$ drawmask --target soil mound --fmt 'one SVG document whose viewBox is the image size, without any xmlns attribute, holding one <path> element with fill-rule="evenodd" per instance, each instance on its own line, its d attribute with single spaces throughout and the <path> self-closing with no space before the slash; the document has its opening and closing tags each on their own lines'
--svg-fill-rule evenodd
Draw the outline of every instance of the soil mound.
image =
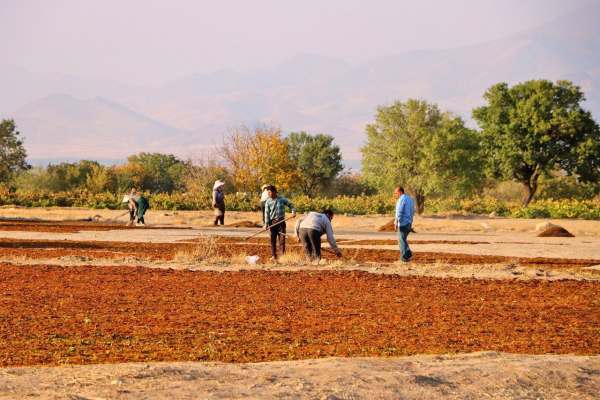
<svg viewBox="0 0 600 400">
<path fill-rule="evenodd" d="M 550 222 L 543 222 L 536 225 L 535 230 L 537 232 L 541 232 L 551 227 L 556 227 L 559 225 L 556 225 Z"/>
<path fill-rule="evenodd" d="M 380 232 L 395 232 L 395 222 L 396 221 L 392 220 L 391 221 L 379 227 L 378 230 Z M 412 233 L 417 233 L 415 232 L 414 227 L 410 229 Z"/>
<path fill-rule="evenodd" d="M 392 220 L 387 223 L 383 225 L 378 228 L 378 231 L 383 232 L 393 232 L 395 231 L 395 227 L 394 220 Z"/>
<path fill-rule="evenodd" d="M 261 227 L 261 225 L 255 222 L 244 220 L 245 221 L 241 221 L 233 223 L 228 225 L 229 227 L 233 227 L 237 228 L 241 227 L 254 228 Z"/>
<path fill-rule="evenodd" d="M 574 237 L 574 235 L 572 234 L 564 228 L 559 226 L 554 225 L 547 228 L 537 235 L 539 237 Z"/>
</svg>

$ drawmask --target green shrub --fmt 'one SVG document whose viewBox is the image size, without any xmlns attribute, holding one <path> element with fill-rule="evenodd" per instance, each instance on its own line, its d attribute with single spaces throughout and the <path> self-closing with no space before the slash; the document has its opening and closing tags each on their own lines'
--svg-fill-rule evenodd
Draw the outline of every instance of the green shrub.
<svg viewBox="0 0 600 400">
<path fill-rule="evenodd" d="M 484 196 L 508 202 L 517 202 L 522 201 L 525 195 L 524 189 L 522 184 L 517 182 L 511 181 L 503 181 L 499 182 L 493 181 L 487 184 L 490 186 L 484 189 Z"/>
<path fill-rule="evenodd" d="M 544 177 L 540 179 L 539 189 L 536 198 L 542 200 L 565 200 L 572 199 L 587 200 L 592 199 L 600 193 L 600 183 L 585 183 L 579 182 L 574 176 L 566 176 L 556 175 L 558 176 Z"/>
<path fill-rule="evenodd" d="M 469 214 L 502 216 L 518 218 L 576 218 L 600 220 L 600 200 L 538 200 L 523 209 L 519 202 L 509 202 L 486 196 L 467 199 L 431 199 L 426 201 L 426 214 L 438 214 L 452 212 Z M 0 205 L 14 205 L 28 207 L 75 207 L 117 209 L 126 207 L 121 203 L 122 195 L 106 192 L 93 194 L 87 191 L 56 192 L 24 191 L 12 192 L 4 187 L 0 187 Z M 395 208 L 395 202 L 391 195 L 384 194 L 373 195 L 345 196 L 312 198 L 307 196 L 292 196 L 290 199 L 299 212 L 318 211 L 328 208 L 339 214 L 363 215 L 370 214 L 391 214 Z M 211 209 L 212 196 L 209 191 L 196 193 L 148 194 L 151 209 L 170 210 L 204 210 Z M 246 193 L 230 193 L 226 195 L 227 209 L 231 211 L 259 211 L 259 195 Z"/>
</svg>

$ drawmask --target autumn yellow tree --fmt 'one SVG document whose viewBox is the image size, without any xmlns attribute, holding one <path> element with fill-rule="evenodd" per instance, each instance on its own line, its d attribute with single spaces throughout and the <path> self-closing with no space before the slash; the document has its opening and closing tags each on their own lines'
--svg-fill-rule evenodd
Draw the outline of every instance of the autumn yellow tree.
<svg viewBox="0 0 600 400">
<path fill-rule="evenodd" d="M 266 183 L 273 184 L 285 191 L 291 189 L 294 181 L 297 177 L 297 169 L 294 163 L 290 158 L 288 144 L 282 137 L 280 128 L 268 126 L 260 126 L 254 129 L 243 126 L 231 132 L 226 139 L 222 149 L 223 156 L 228 165 L 235 186 L 240 190 L 251 192 L 258 191 L 261 185 Z"/>
</svg>

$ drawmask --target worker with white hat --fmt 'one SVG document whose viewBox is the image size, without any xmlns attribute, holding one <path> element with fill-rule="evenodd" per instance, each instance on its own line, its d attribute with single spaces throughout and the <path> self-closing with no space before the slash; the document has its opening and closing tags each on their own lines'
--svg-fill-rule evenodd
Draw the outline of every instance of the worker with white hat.
<svg viewBox="0 0 600 400">
<path fill-rule="evenodd" d="M 260 202 L 262 221 L 263 226 L 264 226 L 265 220 L 265 206 L 266 202 L 269 197 L 269 193 L 268 188 L 271 185 L 267 184 L 263 184 L 261 188 L 262 194 L 261 192 Z"/>
<path fill-rule="evenodd" d="M 216 180 L 213 186 L 212 207 L 213 205 L 215 219 L 214 224 L 216 227 L 220 221 L 220 225 L 224 225 L 225 205 L 225 196 L 223 190 L 224 184 L 226 183 L 220 180 Z"/>
</svg>

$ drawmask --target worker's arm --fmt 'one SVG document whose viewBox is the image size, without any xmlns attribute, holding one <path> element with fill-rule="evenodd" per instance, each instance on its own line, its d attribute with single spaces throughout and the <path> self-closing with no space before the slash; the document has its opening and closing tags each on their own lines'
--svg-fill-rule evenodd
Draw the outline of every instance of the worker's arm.
<svg viewBox="0 0 600 400">
<path fill-rule="evenodd" d="M 285 201 L 285 205 L 287 205 L 291 211 L 293 217 L 294 216 L 296 215 L 296 210 L 291 202 L 286 197 Z"/>
<path fill-rule="evenodd" d="M 334 237 L 332 226 L 330 221 L 327 217 L 323 217 L 322 222 L 323 226 L 324 226 L 327 239 L 331 247 L 334 251 L 338 257 L 341 256 L 341 252 L 337 246 L 337 244 Z"/>
<path fill-rule="evenodd" d="M 401 196 L 397 202 L 396 207 L 395 224 L 397 230 L 400 226 L 400 222 L 404 215 L 405 198 Z"/>
<path fill-rule="evenodd" d="M 295 233 L 298 240 L 300 243 L 300 237 L 299 233 L 300 227 L 301 224 L 304 219 L 305 218 L 301 218 L 296 222 L 295 227 Z"/>
</svg>

